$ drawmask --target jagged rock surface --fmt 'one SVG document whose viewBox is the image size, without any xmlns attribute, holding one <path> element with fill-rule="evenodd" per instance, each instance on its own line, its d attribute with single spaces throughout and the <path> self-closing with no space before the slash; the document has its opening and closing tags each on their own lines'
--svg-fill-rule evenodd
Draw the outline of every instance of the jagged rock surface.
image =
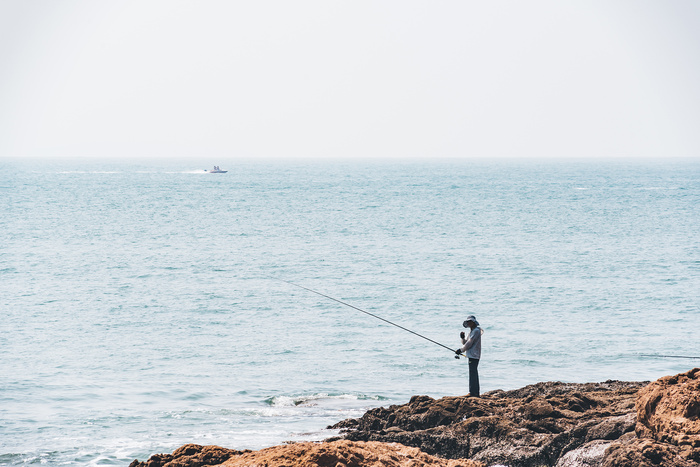
<svg viewBox="0 0 700 467">
<path fill-rule="evenodd" d="M 407 404 L 369 410 L 362 418 L 345 420 L 331 427 L 343 430 L 343 436 L 320 443 L 299 443 L 256 451 L 238 451 L 212 446 L 185 445 L 170 455 L 155 455 L 145 462 L 134 461 L 130 467 L 198 467 L 207 465 L 246 466 L 286 466 L 297 465 L 320 466 L 473 466 L 477 465 L 581 467 L 597 466 L 610 467 L 696 467 L 700 465 L 700 367 L 684 373 L 659 379 L 653 383 L 609 381 L 602 383 L 570 384 L 558 382 L 540 383 L 512 391 L 492 391 L 481 398 L 447 397 L 436 400 L 426 396 L 414 396 Z"/>
<path fill-rule="evenodd" d="M 700 449 L 700 367 L 686 373 L 662 378 L 652 383 L 640 391 L 636 406 L 638 415 L 637 434 L 641 437 L 648 437 L 664 442 L 668 442 L 675 445 L 687 445 Z"/>
<path fill-rule="evenodd" d="M 674 467 L 697 467 L 700 463 L 700 367 L 684 373 L 662 378 L 641 389 L 638 393 L 635 407 L 636 419 L 635 432 L 626 434 L 608 445 L 598 464 L 604 467 L 649 467 L 653 466 Z M 581 449 L 585 451 L 590 445 L 584 445 Z"/>
<path fill-rule="evenodd" d="M 156 454 L 152 456 L 145 462 L 141 462 L 134 460 L 128 467 L 196 467 L 220 465 L 234 455 L 244 454 L 251 451 L 238 451 L 224 448 L 217 446 L 203 446 L 195 444 L 186 444 L 176 450 L 171 454 Z"/>
<path fill-rule="evenodd" d="M 697 465 L 691 451 L 682 453 L 679 447 L 669 444 L 663 434 L 655 438 L 637 433 L 637 395 L 648 383 L 636 382 L 607 381 L 602 383 L 571 384 L 555 382 L 540 383 L 512 391 L 492 391 L 481 398 L 447 397 L 436 400 L 426 396 L 414 396 L 408 404 L 370 410 L 359 419 L 346 420 L 331 427 L 344 430 L 344 438 L 352 440 L 394 442 L 416 447 L 427 453 L 446 458 L 467 458 L 480 461 L 487 465 L 501 464 L 511 466 L 555 466 L 563 467 L 605 465 L 636 466 L 653 465 L 678 466 Z M 692 418 L 696 412 L 697 389 L 687 385 L 682 389 L 667 390 L 656 405 L 675 414 L 684 413 Z M 667 432 L 672 423 L 659 421 L 652 417 L 650 424 Z M 687 448 L 692 433 L 686 430 L 676 438 Z M 660 390 L 653 384 L 645 391 L 654 391 L 650 399 L 656 401 Z M 668 381 L 690 381 L 690 372 L 684 376 L 680 375 Z M 680 426 L 688 426 L 683 420 Z"/>
<path fill-rule="evenodd" d="M 696 368 L 688 372 L 659 379 L 640 390 L 636 403 L 637 421 L 635 432 L 638 438 L 630 448 L 620 451 L 630 456 L 630 461 L 623 464 L 624 456 L 617 465 L 641 465 L 695 466 L 700 464 L 700 368 Z M 630 453 L 643 454 L 648 461 L 645 465 L 636 457 L 629 455 Z"/>
<path fill-rule="evenodd" d="M 239 451 L 227 450 L 214 446 L 185 445 L 170 455 L 154 455 L 146 462 L 134 461 L 129 467 L 181 467 L 218 466 L 222 467 L 287 466 L 329 467 L 333 466 L 356 467 L 483 467 L 483 464 L 465 459 L 441 459 L 422 452 L 418 449 L 392 443 L 366 442 L 353 442 L 345 440 L 324 443 L 306 442 L 273 447 L 256 451 Z M 211 463 L 198 463 L 203 461 Z"/>
</svg>

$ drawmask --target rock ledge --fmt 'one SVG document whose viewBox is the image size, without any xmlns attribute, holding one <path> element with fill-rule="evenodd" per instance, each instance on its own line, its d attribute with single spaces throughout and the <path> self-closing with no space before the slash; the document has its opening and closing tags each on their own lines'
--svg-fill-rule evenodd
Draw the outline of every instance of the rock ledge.
<svg viewBox="0 0 700 467">
<path fill-rule="evenodd" d="M 237 451 L 214 446 L 185 445 L 170 455 L 155 455 L 145 462 L 134 461 L 130 467 L 269 466 L 463 466 L 467 467 L 501 465 L 516 467 L 554 466 L 561 467 L 613 466 L 628 467 L 688 467 L 700 465 L 700 367 L 678 375 L 665 377 L 651 383 L 611 381 L 580 384 L 553 382 L 540 383 L 511 391 L 491 391 L 480 398 L 446 397 L 437 400 L 426 396 L 415 396 L 406 404 L 372 409 L 359 418 L 345 420 L 329 428 L 341 429 L 341 436 L 319 443 L 297 443 L 255 451 Z"/>
</svg>

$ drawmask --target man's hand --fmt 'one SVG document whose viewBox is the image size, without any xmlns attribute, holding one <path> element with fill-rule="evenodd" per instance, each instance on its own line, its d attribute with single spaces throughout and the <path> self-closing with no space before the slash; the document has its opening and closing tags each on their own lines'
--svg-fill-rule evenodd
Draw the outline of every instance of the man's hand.
<svg viewBox="0 0 700 467">
<path fill-rule="evenodd" d="M 460 338 L 464 339 L 465 338 L 465 334 L 464 332 L 460 332 Z"/>
<path fill-rule="evenodd" d="M 462 354 L 462 350 L 460 349 L 458 349 L 455 351 L 456 355 L 460 355 Z"/>
</svg>

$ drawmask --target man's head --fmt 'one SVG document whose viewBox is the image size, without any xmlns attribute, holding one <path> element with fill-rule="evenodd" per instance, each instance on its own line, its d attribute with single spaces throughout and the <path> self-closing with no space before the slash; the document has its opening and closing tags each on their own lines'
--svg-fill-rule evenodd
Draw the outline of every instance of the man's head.
<svg viewBox="0 0 700 467">
<path fill-rule="evenodd" d="M 467 319 L 463 322 L 463 326 L 472 330 L 478 326 L 479 324 L 474 315 L 471 315 L 467 317 Z"/>
</svg>

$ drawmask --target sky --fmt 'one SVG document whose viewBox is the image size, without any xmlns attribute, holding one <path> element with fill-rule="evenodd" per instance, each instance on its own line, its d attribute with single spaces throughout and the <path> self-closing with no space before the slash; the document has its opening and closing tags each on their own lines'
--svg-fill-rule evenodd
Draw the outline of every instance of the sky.
<svg viewBox="0 0 700 467">
<path fill-rule="evenodd" d="M 161 0 L 115 1 L 69 0 L 0 0 L 0 157 L 252 158 L 361 159 L 466 158 L 631 158 L 700 157 L 700 3 L 696 0 L 562 0 L 308 1 Z"/>
</svg>

